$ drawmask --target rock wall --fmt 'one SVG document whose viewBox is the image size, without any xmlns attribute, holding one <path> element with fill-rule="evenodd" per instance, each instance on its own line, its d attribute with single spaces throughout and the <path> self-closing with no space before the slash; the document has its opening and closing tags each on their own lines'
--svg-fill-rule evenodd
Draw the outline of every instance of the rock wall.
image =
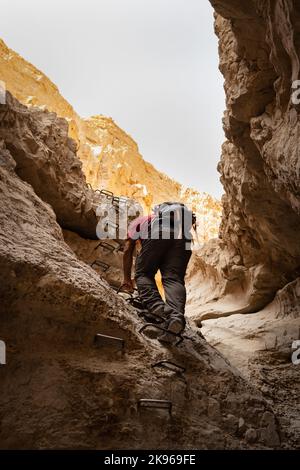
<svg viewBox="0 0 300 470">
<path fill-rule="evenodd" d="M 204 316 L 210 316 L 212 310 L 217 311 L 216 315 L 238 311 L 257 311 L 272 299 L 276 291 L 299 275 L 300 259 L 300 242 L 299 144 L 300 130 L 299 107 L 292 102 L 292 82 L 299 78 L 300 30 L 300 2 L 289 0 L 252 0 L 245 2 L 233 0 L 210 0 L 216 12 L 215 27 L 219 40 L 220 70 L 224 76 L 227 106 L 224 118 L 224 128 L 227 139 L 223 146 L 219 169 L 225 194 L 222 200 L 223 209 L 218 256 L 207 257 L 207 247 L 204 254 L 206 273 L 215 268 L 215 277 L 222 280 L 215 297 L 227 295 L 232 297 L 227 306 L 206 306 Z"/>
</svg>

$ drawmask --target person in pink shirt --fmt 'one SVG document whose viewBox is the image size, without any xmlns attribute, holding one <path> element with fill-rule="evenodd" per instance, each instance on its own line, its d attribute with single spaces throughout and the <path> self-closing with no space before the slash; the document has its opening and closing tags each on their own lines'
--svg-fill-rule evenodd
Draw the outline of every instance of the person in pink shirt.
<svg viewBox="0 0 300 470">
<path fill-rule="evenodd" d="M 125 245 L 123 263 L 124 282 L 122 288 L 129 292 L 133 292 L 134 288 L 133 281 L 131 277 L 134 250 L 138 247 L 138 252 L 135 269 L 135 280 L 139 294 L 145 306 L 151 314 L 165 318 L 166 322 L 165 327 L 172 333 L 181 333 L 185 326 L 185 316 L 186 292 L 184 279 L 191 254 L 191 243 L 192 237 L 190 231 L 196 223 L 194 214 L 181 203 L 165 202 L 155 207 L 153 215 L 141 216 L 132 221 L 128 229 L 128 237 Z M 155 275 L 159 269 L 161 273 L 165 296 L 165 302 L 161 297 L 155 281 Z M 158 339 L 167 342 L 173 342 L 175 336 L 163 334 Z"/>
</svg>

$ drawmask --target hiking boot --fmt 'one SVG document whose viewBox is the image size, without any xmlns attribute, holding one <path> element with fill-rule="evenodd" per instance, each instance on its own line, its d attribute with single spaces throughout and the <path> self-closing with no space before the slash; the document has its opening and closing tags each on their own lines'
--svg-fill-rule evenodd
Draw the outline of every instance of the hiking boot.
<svg viewBox="0 0 300 470">
<path fill-rule="evenodd" d="M 166 321 L 166 317 L 164 312 L 164 308 L 162 307 L 159 307 L 149 310 L 149 315 L 154 317 L 157 320 L 162 322 Z"/>
<path fill-rule="evenodd" d="M 161 335 L 161 331 L 159 329 L 155 328 L 155 324 L 154 323 L 152 328 L 152 325 L 148 327 L 148 328 L 143 331 L 144 335 L 150 339 L 158 339 L 159 335 Z"/>
<path fill-rule="evenodd" d="M 166 332 L 160 335 L 157 339 L 161 342 L 171 344 L 175 343 L 178 339 L 179 338 L 174 335 L 175 334 L 177 335 L 181 333 L 184 329 L 185 326 L 184 321 L 179 318 L 171 318 L 168 323 L 167 330 L 171 332 L 169 335 L 168 332 Z"/>
<path fill-rule="evenodd" d="M 169 344 L 173 344 L 176 340 L 177 338 L 171 334 L 166 333 L 162 333 L 161 335 L 157 337 L 157 340 L 163 343 Z"/>
<path fill-rule="evenodd" d="M 168 327 L 167 329 L 173 333 L 177 334 L 181 333 L 184 329 L 185 326 L 184 321 L 179 318 L 171 318 L 169 322 Z"/>
</svg>

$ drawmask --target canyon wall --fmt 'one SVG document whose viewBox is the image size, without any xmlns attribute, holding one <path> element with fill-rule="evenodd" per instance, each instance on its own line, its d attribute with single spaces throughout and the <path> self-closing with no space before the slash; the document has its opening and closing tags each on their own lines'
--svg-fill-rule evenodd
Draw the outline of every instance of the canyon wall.
<svg viewBox="0 0 300 470">
<path fill-rule="evenodd" d="M 198 265 L 202 266 L 204 277 L 199 272 L 197 282 L 207 284 L 206 274 L 214 273 L 215 293 L 204 295 L 209 302 L 202 311 L 202 318 L 237 312 L 249 312 L 258 310 L 271 300 L 277 290 L 298 276 L 300 267 L 300 173 L 299 144 L 300 132 L 299 105 L 292 103 L 293 81 L 299 79 L 300 29 L 300 2 L 289 0 L 251 0 L 244 2 L 233 0 L 210 0 L 216 12 L 215 29 L 219 39 L 220 70 L 224 76 L 227 108 L 224 117 L 223 124 L 227 140 L 223 146 L 219 170 L 225 191 L 222 201 L 223 213 L 218 246 L 214 242 L 204 250 Z M 213 305 L 215 297 L 223 297 L 223 304 Z"/>
</svg>

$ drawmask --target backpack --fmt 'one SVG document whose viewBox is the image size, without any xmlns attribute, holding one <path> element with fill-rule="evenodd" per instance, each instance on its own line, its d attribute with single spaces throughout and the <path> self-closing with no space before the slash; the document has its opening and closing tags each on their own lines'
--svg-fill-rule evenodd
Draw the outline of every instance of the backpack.
<svg viewBox="0 0 300 470">
<path fill-rule="evenodd" d="M 151 221 L 151 238 L 156 239 L 183 239 L 190 240 L 192 239 L 191 230 L 196 224 L 196 216 L 185 204 L 177 202 L 165 202 L 154 207 L 154 212 L 155 216 Z"/>
</svg>

